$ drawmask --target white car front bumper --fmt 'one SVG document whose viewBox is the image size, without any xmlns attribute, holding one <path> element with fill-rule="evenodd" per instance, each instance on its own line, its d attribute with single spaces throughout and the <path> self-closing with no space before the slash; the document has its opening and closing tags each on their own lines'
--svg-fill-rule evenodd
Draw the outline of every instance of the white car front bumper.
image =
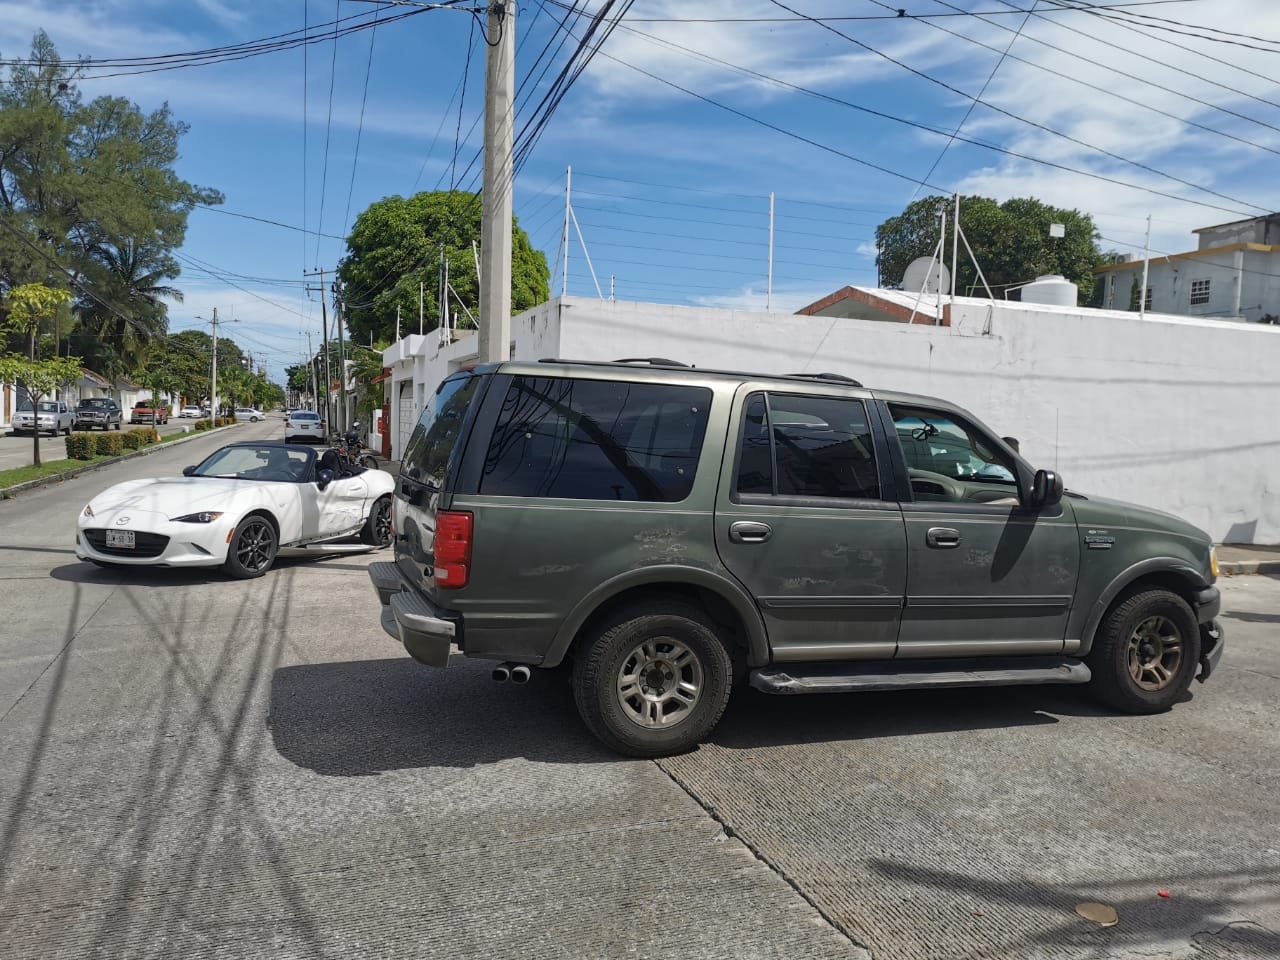
<svg viewBox="0 0 1280 960">
<path fill-rule="evenodd" d="M 92 517 L 80 516 L 77 523 L 76 556 L 81 559 L 129 565 L 186 567 L 191 566 L 219 566 L 225 561 L 229 540 L 235 526 L 235 520 L 226 515 L 210 523 L 176 522 L 161 514 L 124 508 L 119 510 L 102 512 Z M 133 531 L 135 545 L 131 548 L 106 546 L 107 531 Z"/>
</svg>

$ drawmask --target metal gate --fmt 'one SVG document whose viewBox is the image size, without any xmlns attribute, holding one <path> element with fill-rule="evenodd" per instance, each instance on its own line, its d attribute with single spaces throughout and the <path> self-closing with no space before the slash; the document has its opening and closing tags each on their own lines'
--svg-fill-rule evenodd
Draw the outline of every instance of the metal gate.
<svg viewBox="0 0 1280 960">
<path fill-rule="evenodd" d="M 400 383 L 396 450 L 392 452 L 397 459 L 402 459 L 417 419 L 418 412 L 414 400 L 413 384 L 412 380 L 405 380 Z"/>
</svg>

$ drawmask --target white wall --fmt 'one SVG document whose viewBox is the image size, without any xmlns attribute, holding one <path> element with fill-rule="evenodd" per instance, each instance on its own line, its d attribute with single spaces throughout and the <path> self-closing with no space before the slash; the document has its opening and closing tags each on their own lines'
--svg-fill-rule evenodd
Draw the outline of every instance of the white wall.
<svg viewBox="0 0 1280 960">
<path fill-rule="evenodd" d="M 868 386 L 941 396 L 965 406 L 1000 434 L 1019 437 L 1023 454 L 1036 466 L 1059 469 L 1073 490 L 1132 501 L 1172 512 L 1207 530 L 1217 541 L 1280 544 L 1280 328 L 1148 315 L 1144 322 L 1133 313 L 958 300 L 950 328 L 849 319 L 756 313 L 567 298 L 561 316 L 560 357 L 601 360 L 656 355 L 704 366 L 774 373 L 831 371 L 854 377 Z"/>
<path fill-rule="evenodd" d="M 854 377 L 870 387 L 944 397 L 966 407 L 1001 435 L 1018 436 L 1024 456 L 1036 466 L 1060 470 L 1071 489 L 1161 508 L 1200 526 L 1221 542 L 1280 544 L 1280 327 L 1151 315 L 1143 322 L 1134 313 L 958 299 L 950 327 L 567 298 L 539 306 L 512 319 L 515 358 L 609 360 L 633 356 L 661 356 L 701 366 L 772 373 L 835 372 Z M 393 458 L 399 459 L 398 382 L 410 378 L 421 403 L 447 374 L 476 359 L 474 336 L 441 348 L 433 337 L 410 337 L 385 351 L 383 364 L 392 367 Z"/>
</svg>

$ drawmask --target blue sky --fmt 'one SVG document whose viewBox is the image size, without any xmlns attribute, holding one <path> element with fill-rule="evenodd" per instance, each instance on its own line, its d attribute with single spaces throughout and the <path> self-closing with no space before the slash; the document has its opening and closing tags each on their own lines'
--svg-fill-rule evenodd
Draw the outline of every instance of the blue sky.
<svg viewBox="0 0 1280 960">
<path fill-rule="evenodd" d="M 1031 196 L 1093 215 L 1108 248 L 1141 254 L 1149 214 L 1156 253 L 1194 249 L 1193 229 L 1280 209 L 1275 173 L 1280 127 L 1280 5 L 1262 0 L 1109 1 L 1070 11 L 1059 0 L 638 0 L 560 104 L 515 182 L 515 213 L 553 269 L 557 294 L 566 166 L 573 166 L 573 207 L 603 292 L 624 299 L 762 309 L 766 302 L 770 191 L 775 194 L 773 310 L 792 310 L 847 284 L 875 284 L 874 227 L 920 194 L 957 191 L 994 197 Z M 170 308 L 171 330 L 193 327 L 217 305 L 228 335 L 260 357 L 276 378 L 320 336 L 320 299 L 304 289 L 303 270 L 332 269 L 345 250 L 342 238 L 361 209 L 383 196 L 479 183 L 484 47 L 472 16 L 460 10 L 428 10 L 411 17 L 285 52 L 165 72 L 91 70 L 82 92 L 126 96 L 148 109 L 165 102 L 189 126 L 177 171 L 188 180 L 224 191 L 224 212 L 193 211 L 177 282 L 186 299 Z M 36 29 L 46 29 L 64 57 L 117 58 L 183 52 L 248 41 L 372 13 L 380 5 L 360 0 L 191 0 L 0 1 L 0 57 L 23 56 Z M 518 129 L 577 39 L 555 52 L 565 8 L 549 0 L 523 0 L 517 19 Z M 570 246 L 568 293 L 590 297 L 596 293 L 575 231 Z M 586 21 L 570 18 L 567 29 L 580 38 Z M 381 5 L 383 19 L 411 9 Z"/>
</svg>

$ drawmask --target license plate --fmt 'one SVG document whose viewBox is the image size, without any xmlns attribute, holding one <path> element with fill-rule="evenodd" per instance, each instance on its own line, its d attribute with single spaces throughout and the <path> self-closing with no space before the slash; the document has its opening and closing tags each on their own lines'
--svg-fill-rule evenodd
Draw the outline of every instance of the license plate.
<svg viewBox="0 0 1280 960">
<path fill-rule="evenodd" d="M 106 533 L 106 546 L 116 548 L 131 549 L 135 549 L 135 532 L 130 530 L 108 530 Z"/>
</svg>

